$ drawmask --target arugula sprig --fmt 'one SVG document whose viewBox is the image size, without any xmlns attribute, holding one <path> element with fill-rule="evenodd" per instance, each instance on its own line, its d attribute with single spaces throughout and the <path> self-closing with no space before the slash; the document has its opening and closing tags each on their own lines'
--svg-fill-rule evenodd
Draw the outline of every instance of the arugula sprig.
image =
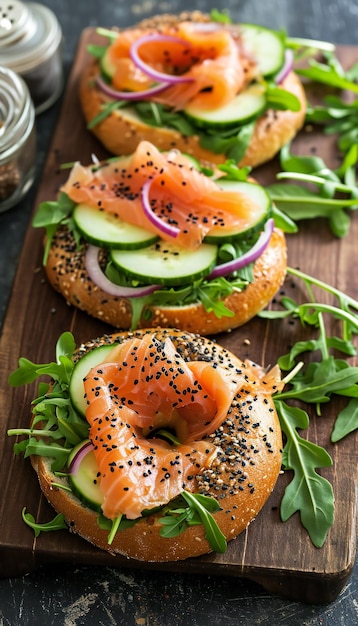
<svg viewBox="0 0 358 626">
<path fill-rule="evenodd" d="M 308 532 L 312 543 L 317 547 L 321 547 L 334 520 L 334 497 L 331 484 L 315 470 L 331 466 L 332 460 L 328 453 L 321 447 L 305 439 L 298 434 L 297 429 L 307 429 L 309 421 L 307 413 L 298 407 L 289 406 L 285 402 L 276 400 L 275 403 L 283 432 L 285 433 L 287 442 L 284 448 L 282 464 L 285 470 L 293 470 L 294 478 L 287 486 L 280 505 L 280 513 L 282 521 L 286 521 L 299 510 L 302 525 Z"/>
<path fill-rule="evenodd" d="M 41 532 L 58 531 L 56 530 L 69 529 L 64 519 L 64 515 L 62 513 L 57 515 L 51 520 L 45 523 L 37 523 L 34 518 L 32 514 L 26 512 L 26 506 L 22 510 L 22 516 L 23 520 L 29 527 L 33 529 L 36 538 L 39 536 Z"/>
<path fill-rule="evenodd" d="M 358 63 L 346 73 L 336 56 L 334 50 L 327 50 L 323 52 L 325 62 L 318 61 L 314 58 L 310 59 L 308 68 L 301 68 L 296 69 L 297 73 L 313 82 L 319 82 L 332 87 L 342 90 L 347 90 L 358 94 L 358 85 L 355 81 L 357 73 Z"/>
<path fill-rule="evenodd" d="M 315 106 L 309 104 L 306 115 L 306 122 L 321 125 L 326 134 L 336 134 L 338 147 L 343 154 L 347 153 L 352 147 L 356 146 L 358 139 L 358 100 L 347 99 L 347 93 L 354 97 L 358 94 L 358 63 L 345 70 L 333 52 L 328 50 L 323 53 L 324 61 L 320 62 L 314 59 L 310 60 L 309 68 L 298 69 L 297 72 L 311 81 L 321 83 L 329 87 L 345 92 L 344 98 L 336 94 L 328 94 L 323 98 L 323 102 Z"/>
<path fill-rule="evenodd" d="M 49 383 L 40 382 L 38 389 L 38 396 L 33 402 L 33 419 L 31 428 L 16 428 L 8 430 L 8 435 L 27 437 L 14 445 L 15 454 L 23 453 L 25 457 L 32 455 L 41 455 L 53 458 L 52 471 L 61 470 L 65 464 L 70 451 L 73 447 L 86 437 L 88 433 L 88 425 L 78 414 L 72 405 L 69 394 L 69 385 L 74 365 L 72 359 L 75 348 L 74 336 L 69 332 L 65 332 L 60 337 L 56 346 L 56 361 L 45 364 L 36 364 L 29 360 L 21 357 L 18 363 L 18 368 L 10 374 L 8 381 L 11 386 L 18 386 L 31 383 L 43 376 L 49 376 L 52 382 L 50 387 Z"/>
<path fill-rule="evenodd" d="M 279 181 L 296 180 L 298 184 L 291 182 L 280 182 L 269 185 L 267 189 L 277 209 L 295 223 L 304 219 L 315 219 L 320 217 L 327 219 L 332 233 L 337 237 L 341 238 L 347 235 L 350 225 L 350 217 L 348 212 L 358 208 L 358 188 L 355 176 L 355 168 L 358 161 L 358 145 L 353 146 L 347 153 L 340 166 L 335 170 L 330 169 L 321 157 L 312 155 L 298 156 L 292 154 L 290 144 L 286 144 L 281 150 L 280 155 L 281 170 L 276 176 Z"/>
<path fill-rule="evenodd" d="M 296 429 L 308 429 L 309 419 L 307 412 L 287 402 L 296 401 L 313 406 L 318 416 L 324 416 L 320 405 L 329 403 L 335 395 L 347 399 L 347 406 L 336 415 L 331 434 L 331 442 L 337 442 L 358 428 L 358 367 L 352 366 L 344 359 L 338 358 L 337 353 L 353 356 L 357 353 L 352 340 L 358 332 L 358 301 L 320 280 L 296 269 L 288 267 L 287 273 L 303 281 L 308 294 L 307 302 L 299 303 L 286 296 L 281 299 L 282 309 L 261 311 L 260 317 L 268 319 L 281 319 L 290 317 L 300 320 L 303 327 L 311 327 L 316 336 L 295 343 L 288 353 L 277 359 L 281 370 L 291 372 L 284 380 L 288 383 L 284 390 L 274 395 L 274 401 L 286 440 L 283 453 L 283 469 L 294 471 L 294 478 L 286 489 L 281 504 L 281 518 L 285 521 L 299 510 L 302 523 L 307 530 L 312 541 L 318 547 L 322 546 L 334 518 L 334 495 L 330 483 L 317 473 L 317 469 L 331 466 L 332 461 L 327 452 L 321 447 L 300 436 Z M 326 315 L 341 322 L 341 336 L 329 336 L 325 320 Z M 317 288 L 337 300 L 337 305 L 317 301 L 313 292 Z M 308 356 L 306 363 L 302 360 Z"/>
<path fill-rule="evenodd" d="M 195 494 L 184 490 L 179 498 L 164 509 L 164 515 L 159 520 L 163 527 L 160 532 L 160 535 L 167 538 L 176 536 L 185 531 L 187 527 L 200 524 L 204 525 L 206 538 L 210 546 L 214 551 L 222 553 L 226 551 L 227 545 L 225 537 L 216 522 L 212 514 L 220 510 L 220 506 L 214 498 L 200 494 Z"/>
<path fill-rule="evenodd" d="M 79 243 L 80 236 L 74 224 L 72 217 L 72 213 L 76 203 L 70 199 L 68 195 L 63 192 L 60 192 L 56 201 L 45 201 L 40 204 L 32 222 L 33 227 L 41 227 L 45 228 L 46 236 L 46 242 L 43 259 L 44 266 L 46 263 L 47 259 L 53 237 L 60 225 L 66 225 L 73 233 L 76 241 Z"/>
</svg>

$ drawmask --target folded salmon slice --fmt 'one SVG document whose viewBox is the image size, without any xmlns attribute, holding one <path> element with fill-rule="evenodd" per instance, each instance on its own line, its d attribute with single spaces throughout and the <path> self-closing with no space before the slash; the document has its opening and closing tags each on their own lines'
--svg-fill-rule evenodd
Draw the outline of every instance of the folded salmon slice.
<svg viewBox="0 0 358 626">
<path fill-rule="evenodd" d="M 175 26 L 163 26 L 159 33 L 172 37 L 172 41 L 145 41 L 140 47 L 140 58 L 153 69 L 163 73 L 184 78 L 185 82 L 172 85 L 151 99 L 179 110 L 183 109 L 189 103 L 204 109 L 214 109 L 226 105 L 252 81 L 257 72 L 256 64 L 246 53 L 238 33 L 214 23 L 198 23 L 185 21 Z M 116 69 L 112 79 L 113 86 L 119 91 L 142 91 L 151 87 L 153 83 L 153 79 L 137 67 L 130 57 L 131 46 L 146 35 L 157 34 L 158 31 L 152 30 L 131 29 L 122 32 L 110 46 L 107 53 L 109 61 Z M 176 38 L 183 43 L 175 42 Z"/>
<path fill-rule="evenodd" d="M 107 162 L 102 166 L 92 168 L 76 164 L 73 168 L 68 179 L 61 189 L 77 204 L 84 203 L 117 215 L 124 221 L 144 228 L 171 242 L 190 249 L 198 248 L 209 231 L 219 225 L 222 232 L 235 228 L 245 230 L 252 221 L 253 213 L 260 212 L 260 208 L 247 196 L 241 193 L 222 189 L 215 180 L 205 175 L 192 165 L 186 156 L 176 151 L 161 153 L 154 145 L 147 141 L 141 141 L 132 156 L 117 161 Z M 143 186 L 147 181 L 152 181 L 149 198 L 152 209 L 165 223 L 174 224 L 180 231 L 176 238 L 166 234 L 146 217 L 142 204 L 141 193 Z"/>
<path fill-rule="evenodd" d="M 246 375 L 244 364 L 242 370 L 204 361 L 187 361 L 179 354 L 170 338 L 159 339 L 153 334 L 149 333 L 140 338 L 133 337 L 114 349 L 104 362 L 92 369 L 85 378 L 84 385 L 88 404 L 86 416 L 90 426 L 90 438 L 94 446 L 104 500 L 102 508 L 105 516 L 113 519 L 124 513 L 128 519 L 138 518 L 144 511 L 167 503 L 185 489 L 193 490 L 196 475 L 211 464 L 216 455 L 216 447 L 205 437 L 215 431 L 223 422 L 237 392 L 244 387 L 250 388 L 256 383 L 251 383 Z M 180 443 L 175 445 L 159 437 L 157 433 L 161 427 L 174 433 Z"/>
</svg>

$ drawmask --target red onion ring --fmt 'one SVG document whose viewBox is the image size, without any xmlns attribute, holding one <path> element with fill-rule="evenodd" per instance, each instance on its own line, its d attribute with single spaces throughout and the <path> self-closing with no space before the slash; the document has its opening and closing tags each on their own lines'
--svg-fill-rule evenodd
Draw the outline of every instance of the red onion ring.
<svg viewBox="0 0 358 626">
<path fill-rule="evenodd" d="M 141 197 L 142 205 L 144 213 L 151 223 L 156 227 L 164 234 L 168 235 L 172 237 L 177 237 L 180 232 L 180 228 L 172 225 L 165 222 L 153 212 L 150 202 L 149 195 L 150 191 L 154 178 L 147 180 L 143 185 L 141 191 Z"/>
<path fill-rule="evenodd" d="M 260 235 L 253 247 L 240 257 L 226 263 L 216 266 L 207 278 L 208 280 L 227 275 L 238 269 L 243 267 L 256 260 L 263 252 L 269 243 L 274 227 L 274 221 L 271 217 L 265 224 L 264 230 Z"/>
<path fill-rule="evenodd" d="M 136 92 L 126 91 L 118 91 L 109 86 L 99 75 L 96 78 L 96 82 L 98 86 L 105 94 L 114 99 L 119 100 L 137 101 L 147 97 L 160 93 L 168 87 L 170 83 L 161 83 L 150 88 L 146 90 Z"/>
<path fill-rule="evenodd" d="M 94 450 L 94 447 L 91 441 L 86 441 L 77 452 L 71 461 L 68 470 L 68 474 L 76 474 L 83 459 L 87 454 Z"/>
<path fill-rule="evenodd" d="M 182 44 L 187 47 L 191 47 L 191 44 L 183 39 L 173 36 L 161 34 L 150 34 L 139 38 L 131 45 L 130 52 L 130 56 L 133 62 L 141 71 L 154 80 L 161 81 L 171 84 L 176 84 L 186 82 L 190 82 L 194 80 L 192 77 L 186 77 L 168 74 L 156 70 L 151 67 L 140 58 L 138 50 L 143 43 L 154 42 L 170 42 Z"/>
<path fill-rule="evenodd" d="M 108 294 L 117 297 L 131 298 L 132 297 L 139 297 L 147 295 L 161 288 L 160 285 L 150 285 L 143 287 L 128 287 L 117 285 L 108 279 L 103 272 L 99 264 L 98 259 L 99 248 L 92 245 L 88 245 L 85 258 L 86 269 L 91 280 L 101 289 Z"/>
<path fill-rule="evenodd" d="M 275 77 L 275 80 L 276 84 L 281 84 L 293 68 L 294 55 L 292 49 L 286 49 L 285 52 L 285 60 L 283 66 L 280 70 Z"/>
</svg>

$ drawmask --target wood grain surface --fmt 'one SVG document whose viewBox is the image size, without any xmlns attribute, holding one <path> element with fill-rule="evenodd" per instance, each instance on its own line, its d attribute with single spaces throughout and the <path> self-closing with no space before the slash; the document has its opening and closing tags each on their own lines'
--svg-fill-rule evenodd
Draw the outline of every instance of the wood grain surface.
<svg viewBox="0 0 358 626">
<path fill-rule="evenodd" d="M 260 583 L 268 590 L 288 598 L 305 602 L 329 602 L 337 596 L 350 575 L 355 560 L 357 507 L 357 476 L 351 471 L 358 455 L 358 438 L 354 433 L 337 445 L 330 444 L 330 433 L 339 404 L 333 401 L 320 418 L 312 417 L 307 437 L 328 449 L 333 459 L 333 466 L 321 472 L 332 483 L 336 501 L 336 518 L 325 545 L 320 549 L 314 548 L 296 515 L 284 524 L 280 521 L 279 506 L 288 476 L 281 476 L 274 492 L 258 517 L 241 536 L 231 542 L 225 554 L 207 556 L 171 564 L 142 564 L 102 552 L 66 531 L 42 534 L 37 539 L 21 520 L 21 511 L 24 505 L 41 522 L 52 518 L 53 512 L 40 494 L 36 478 L 28 460 L 13 455 L 12 442 L 6 435 L 7 429 L 28 425 L 30 404 L 35 392 L 34 386 L 12 390 L 7 385 L 8 374 L 16 367 L 19 356 L 25 356 L 35 362 L 46 362 L 53 359 L 56 340 L 63 331 L 70 330 L 78 343 L 110 331 L 109 327 L 71 307 L 47 285 L 41 265 L 43 232 L 28 227 L 4 324 L 0 347 L 0 383 L 2 391 L 0 398 L 0 455 L 2 466 L 8 469 L 0 475 L 2 496 L 0 506 L 0 575 L 4 577 L 23 574 L 32 570 L 42 563 L 59 562 L 94 564 L 168 571 L 247 577 Z M 89 28 L 82 36 L 39 188 L 35 206 L 42 200 L 54 199 L 60 184 L 67 174 L 58 170 L 61 163 L 77 160 L 88 163 L 93 152 L 100 158 L 107 156 L 101 147 L 85 128 L 79 107 L 77 92 L 78 81 L 87 58 L 85 47 L 94 32 Z M 323 222 L 301 224 L 299 235 L 288 237 L 288 264 L 297 267 L 347 292 L 354 297 L 358 297 L 358 276 L 352 266 L 358 233 L 358 222 L 353 219 L 350 234 L 342 241 L 335 240 Z M 299 325 L 283 321 L 270 322 L 256 318 L 241 329 L 215 337 L 219 342 L 242 357 L 248 357 L 265 366 L 273 364 L 304 332 Z M 336 157 L 334 139 L 315 132 L 303 131 L 291 147 L 296 154 L 308 154 L 322 149 L 327 163 L 335 167 Z M 262 184 L 273 182 L 278 165 L 274 162 L 257 170 L 256 176 Z M 346 65 L 358 60 L 358 50 L 353 47 L 339 47 L 338 54 Z M 289 279 L 282 290 L 300 298 L 300 286 Z"/>
</svg>

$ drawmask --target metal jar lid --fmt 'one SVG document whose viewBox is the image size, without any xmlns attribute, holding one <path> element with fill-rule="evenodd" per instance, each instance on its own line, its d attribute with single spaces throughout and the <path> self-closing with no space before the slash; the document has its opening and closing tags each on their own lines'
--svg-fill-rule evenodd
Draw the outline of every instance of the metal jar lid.
<svg viewBox="0 0 358 626">
<path fill-rule="evenodd" d="M 27 3 L 26 5 L 18 0 L 0 0 L 0 65 L 7 66 L 19 74 L 23 74 L 33 69 L 40 63 L 51 57 L 58 48 L 62 39 L 62 32 L 56 17 L 52 11 L 45 6 L 35 3 Z"/>
</svg>

